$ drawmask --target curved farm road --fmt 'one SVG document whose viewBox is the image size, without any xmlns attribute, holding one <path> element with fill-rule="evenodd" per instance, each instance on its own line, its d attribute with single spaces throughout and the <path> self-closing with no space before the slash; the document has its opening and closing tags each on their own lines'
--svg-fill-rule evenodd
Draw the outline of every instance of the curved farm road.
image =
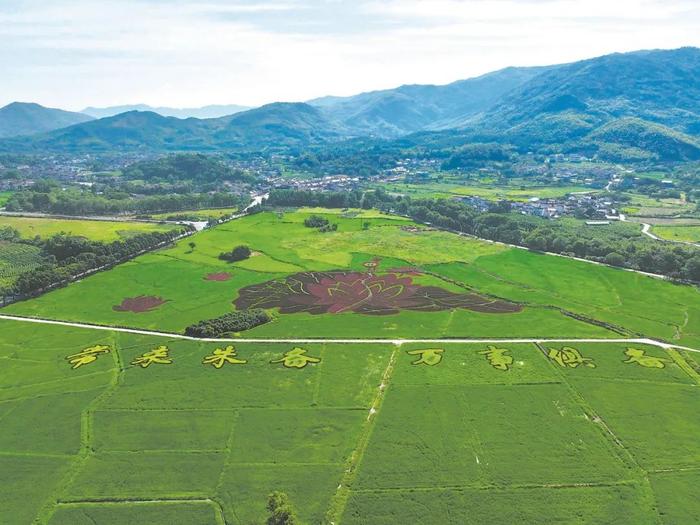
<svg viewBox="0 0 700 525">
<path fill-rule="evenodd" d="M 642 222 L 638 223 L 631 221 L 627 220 L 626 216 L 622 214 L 619 215 L 621 222 L 624 222 L 640 224 L 642 227 L 642 234 L 656 241 L 674 243 L 700 247 L 700 243 L 695 243 L 686 241 L 682 241 L 667 239 L 663 239 L 657 236 L 651 232 L 653 225 L 651 224 Z"/>
<path fill-rule="evenodd" d="M 465 344 L 474 343 L 478 344 L 495 343 L 499 344 L 518 343 L 617 343 L 646 344 L 666 349 L 673 348 L 700 353 L 700 349 L 696 349 L 648 338 L 422 338 L 415 339 L 349 338 L 201 338 L 188 336 L 178 333 L 116 327 L 101 325 L 10 315 L 0 314 L 0 320 L 6 320 L 20 322 L 54 325 L 93 330 L 101 330 L 175 339 L 208 342 L 274 343 L 304 344 L 323 343 L 356 344 L 391 344 L 398 345 L 415 343 L 436 344 Z"/>
</svg>

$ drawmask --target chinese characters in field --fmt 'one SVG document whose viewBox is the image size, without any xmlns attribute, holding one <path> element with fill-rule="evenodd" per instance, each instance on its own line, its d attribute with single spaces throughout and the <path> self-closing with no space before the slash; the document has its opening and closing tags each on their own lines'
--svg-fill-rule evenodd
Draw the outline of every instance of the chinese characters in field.
<svg viewBox="0 0 700 525">
<path fill-rule="evenodd" d="M 542 349 L 546 358 L 559 367 L 567 369 L 588 368 L 593 369 L 597 367 L 593 358 L 584 355 L 575 347 L 565 346 L 559 349 L 555 348 Z M 222 369 L 225 365 L 247 365 L 249 361 L 238 356 L 238 352 L 232 344 L 227 346 L 215 348 L 212 352 L 202 358 L 201 365 L 211 366 L 218 370 Z M 505 372 L 510 371 L 515 362 L 511 349 L 499 347 L 495 345 L 487 345 L 485 349 L 475 351 L 494 369 Z M 624 357 L 622 363 L 636 365 L 650 369 L 662 369 L 674 360 L 647 354 L 647 350 L 628 347 L 623 351 Z M 268 362 L 273 365 L 278 364 L 290 369 L 302 369 L 311 364 L 319 364 L 323 359 L 308 354 L 308 350 L 300 347 L 294 347 L 279 358 Z M 95 362 L 102 354 L 108 354 L 112 351 L 109 346 L 97 344 L 65 357 L 72 369 L 77 369 Z M 168 346 L 161 345 L 134 358 L 130 364 L 146 369 L 152 365 L 174 364 Z M 405 351 L 412 358 L 410 365 L 424 365 L 432 367 L 442 363 L 445 357 L 445 350 L 441 348 L 425 348 Z"/>
<path fill-rule="evenodd" d="M 645 351 L 633 348 L 627 348 L 625 355 L 629 358 L 623 363 L 634 363 L 647 368 L 664 368 L 666 363 L 671 362 L 667 359 L 646 355 Z"/>
<path fill-rule="evenodd" d="M 145 353 L 132 361 L 131 365 L 138 365 L 143 368 L 147 368 L 152 364 L 172 364 L 173 362 L 169 355 L 169 347 L 162 345 L 153 350 Z"/>
<path fill-rule="evenodd" d="M 72 370 L 96 361 L 99 355 L 105 353 L 109 353 L 111 349 L 107 346 L 101 345 L 96 345 L 85 349 L 78 353 L 70 355 L 65 358 L 72 366 Z"/>
<path fill-rule="evenodd" d="M 414 356 L 420 356 L 416 360 L 412 361 L 411 365 L 420 365 L 422 364 L 430 366 L 434 366 L 440 363 L 442 360 L 444 349 L 423 349 L 421 350 L 417 350 L 407 351 L 407 354 Z"/>
<path fill-rule="evenodd" d="M 513 358 L 510 354 L 510 350 L 496 347 L 490 344 L 487 349 L 478 353 L 485 356 L 491 366 L 497 370 L 508 371 L 513 362 Z"/>
<path fill-rule="evenodd" d="M 595 368 L 596 365 L 591 358 L 583 357 L 580 351 L 571 347 L 564 347 L 559 350 L 551 348 L 547 350 L 547 357 L 560 366 L 564 368 L 577 368 L 580 364 L 590 368 Z"/>
<path fill-rule="evenodd" d="M 237 353 L 235 349 L 231 344 L 224 349 L 218 348 L 210 355 L 204 357 L 202 363 L 206 365 L 210 365 L 220 370 L 226 363 L 233 364 L 246 364 L 247 360 L 240 359 L 236 357 Z"/>
<path fill-rule="evenodd" d="M 307 350 L 298 347 L 297 347 L 284 354 L 281 359 L 269 361 L 273 364 L 281 363 L 288 368 L 296 368 L 298 369 L 303 368 L 310 363 L 318 363 L 322 360 L 316 357 L 306 356 Z"/>
</svg>

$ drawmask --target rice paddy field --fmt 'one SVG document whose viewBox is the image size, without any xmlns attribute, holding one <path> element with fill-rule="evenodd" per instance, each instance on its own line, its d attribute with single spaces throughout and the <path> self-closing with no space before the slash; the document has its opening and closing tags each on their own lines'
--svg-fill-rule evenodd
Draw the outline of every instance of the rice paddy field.
<svg viewBox="0 0 700 525">
<path fill-rule="evenodd" d="M 151 217 L 155 219 L 166 219 L 170 217 L 185 215 L 205 221 L 211 219 L 218 219 L 228 217 L 238 212 L 239 208 L 208 208 L 210 209 L 205 209 L 186 211 L 151 214 Z"/>
<path fill-rule="evenodd" d="M 0 241 L 0 287 L 12 285 L 20 273 L 36 268 L 41 264 L 42 260 L 41 251 L 39 247 L 24 244 L 6 241 Z"/>
<path fill-rule="evenodd" d="M 27 217 L 0 216 L 0 227 L 11 227 L 19 231 L 22 237 L 31 238 L 38 236 L 44 238 L 61 233 L 85 237 L 92 240 L 108 242 L 144 233 L 156 231 L 167 231 L 177 227 L 177 225 L 124 221 L 108 221 Z"/>
<path fill-rule="evenodd" d="M 278 314 L 283 296 L 261 302 L 276 319 L 245 333 L 251 337 L 362 337 L 397 338 L 428 337 L 594 337 L 645 336 L 685 344 L 700 344 L 700 294 L 695 287 L 677 285 L 630 272 L 470 239 L 445 232 L 427 231 L 402 218 L 331 213 L 326 216 L 339 227 L 337 232 L 322 233 L 303 224 L 305 218 L 319 211 L 267 212 L 232 221 L 204 231 L 169 249 L 154 252 L 30 301 L 16 303 L 3 309 L 6 313 L 108 325 L 180 332 L 193 323 L 232 311 L 243 290 L 249 298 L 269 284 L 280 285 L 288 277 L 311 272 L 346 272 L 339 285 L 353 299 L 352 279 L 355 274 L 371 274 L 383 291 L 374 298 L 390 301 L 394 285 L 420 296 L 427 287 L 446 296 L 436 304 L 410 308 L 399 306 L 389 315 L 359 315 L 341 305 L 327 305 L 342 310 L 333 315 L 314 313 L 308 308 L 298 308 L 292 313 Z M 241 243 L 250 246 L 254 256 L 233 264 L 218 259 L 218 254 Z M 141 297 L 159 298 L 159 305 L 144 312 L 119 309 L 125 300 Z M 477 306 L 478 301 L 517 306 L 499 314 Z M 444 307 L 471 294 L 474 304 L 456 308 Z M 226 274 L 211 281 L 208 275 Z"/>
<path fill-rule="evenodd" d="M 597 191 L 587 186 L 516 186 L 510 187 L 482 185 L 473 185 L 460 183 L 440 182 L 431 182 L 423 184 L 403 183 L 390 183 L 380 185 L 385 191 L 409 196 L 413 198 L 446 198 L 470 196 L 480 197 L 489 200 L 496 201 L 505 199 L 515 201 L 526 201 L 532 198 L 558 198 L 570 193 L 592 193 Z"/>
<path fill-rule="evenodd" d="M 95 524 L 235 524 L 264 523 L 266 496 L 275 489 L 287 493 L 304 523 L 670 523 L 692 523 L 699 508 L 694 494 L 700 465 L 698 398 L 698 363 L 690 355 L 643 345 L 595 344 L 576 345 L 488 344 L 304 344 L 303 351 L 310 360 L 299 367 L 285 366 L 284 357 L 294 348 L 284 343 L 235 343 L 235 360 L 216 368 L 205 359 L 226 345 L 0 320 L 0 414 L 3 423 L 0 432 L 0 523 Z M 164 358 L 144 365 L 143 356 L 165 348 Z"/>
<path fill-rule="evenodd" d="M 630 272 L 507 247 L 422 228 L 405 219 L 372 213 L 302 210 L 256 214 L 203 231 L 169 249 L 157 251 L 42 296 L 0 309 L 0 313 L 103 325 L 101 329 L 0 320 L 0 523 L 67 525 L 261 524 L 267 521 L 266 498 L 273 491 L 285 491 L 303 523 L 346 524 L 685 524 L 698 522 L 697 484 L 700 480 L 700 355 L 671 345 L 700 348 L 700 294 L 698 290 Z M 219 342 L 189 340 L 176 336 L 192 323 L 246 307 L 265 307 L 275 319 Z M 254 256 L 235 264 L 219 260 L 219 253 L 240 244 L 249 245 Z M 322 214 L 339 228 L 326 234 L 303 225 L 310 214 Z M 664 341 L 669 347 L 618 340 L 643 337 Z M 171 332 L 163 335 L 124 332 L 124 327 Z M 529 342 L 495 342 L 495 338 L 533 339 Z M 596 339 L 592 342 L 547 341 L 555 339 Z"/>
<path fill-rule="evenodd" d="M 678 225 L 674 226 L 664 225 L 655 225 L 652 230 L 652 233 L 663 239 L 672 241 L 691 242 L 695 243 L 700 242 L 700 225 Z"/>
</svg>

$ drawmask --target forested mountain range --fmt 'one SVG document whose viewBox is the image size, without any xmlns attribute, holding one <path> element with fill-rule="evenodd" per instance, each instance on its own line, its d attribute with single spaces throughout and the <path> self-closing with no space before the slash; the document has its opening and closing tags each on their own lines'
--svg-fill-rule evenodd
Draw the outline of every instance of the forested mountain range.
<svg viewBox="0 0 700 525">
<path fill-rule="evenodd" d="M 0 108 L 0 138 L 35 134 L 53 130 L 92 120 L 91 116 L 84 114 L 49 108 L 33 103 L 14 102 Z"/>
<path fill-rule="evenodd" d="M 201 119 L 216 118 L 234 114 L 251 108 L 237 104 L 215 105 L 209 105 L 201 107 L 191 108 L 155 107 L 145 104 L 134 104 L 132 105 L 127 105 L 104 107 L 88 107 L 82 110 L 81 113 L 97 118 L 103 118 L 118 115 L 118 114 L 133 111 L 150 111 L 166 117 L 189 118 L 197 118 Z"/>
<path fill-rule="evenodd" d="M 568 152 L 577 151 L 611 158 L 673 160 L 700 159 L 700 48 L 685 48 L 609 55 L 568 64 L 535 68 L 509 68 L 486 75 L 442 86 L 413 85 L 347 97 L 327 97 L 303 103 L 276 103 L 214 119 L 178 119 L 151 112 L 129 112 L 36 135 L 0 141 L 0 150 L 69 152 L 143 149 L 159 151 L 198 150 L 273 150 L 296 149 L 361 137 L 368 138 L 380 147 L 398 140 L 400 144 L 428 147 L 444 144 L 495 143 L 512 145 L 518 151 Z"/>
</svg>

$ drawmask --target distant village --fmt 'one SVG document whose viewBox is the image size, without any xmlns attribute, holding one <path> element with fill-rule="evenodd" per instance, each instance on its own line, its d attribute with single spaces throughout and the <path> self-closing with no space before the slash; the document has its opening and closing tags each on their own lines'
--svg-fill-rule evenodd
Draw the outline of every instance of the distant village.
<svg viewBox="0 0 700 525">
<path fill-rule="evenodd" d="M 606 224 L 619 218 L 618 203 L 614 202 L 610 193 L 601 191 L 618 185 L 624 176 L 633 172 L 622 167 L 596 163 L 581 156 L 554 155 L 547 158 L 525 158 L 509 167 L 509 176 L 534 180 L 544 185 L 566 185 L 590 187 L 590 191 L 575 192 L 559 198 L 531 198 L 525 201 L 508 201 L 506 205 L 513 212 L 550 219 L 573 217 L 587 220 L 592 225 Z M 236 192 L 249 191 L 256 194 L 274 189 L 288 189 L 312 191 L 350 191 L 387 184 L 409 183 L 414 184 L 429 183 L 437 175 L 439 180 L 444 173 L 440 171 L 441 160 L 431 158 L 407 158 L 398 160 L 394 166 L 370 177 L 363 177 L 339 174 L 312 177 L 302 173 L 296 174 L 284 173 L 283 168 L 291 159 L 274 155 L 270 157 L 255 156 L 239 159 L 224 159 L 229 166 L 254 176 L 258 181 L 252 189 L 246 190 L 239 182 L 224 182 L 220 191 Z M 0 165 L 0 171 L 13 170 L 15 177 L 0 177 L 0 191 L 23 189 L 44 178 L 51 178 L 63 183 L 90 186 L 98 175 L 103 182 L 113 177 L 123 167 L 148 157 L 136 154 L 101 157 L 92 155 L 72 156 L 48 156 L 33 159 L 32 165 L 16 164 L 10 167 Z M 484 212 L 494 209 L 494 201 L 482 197 L 465 195 L 453 197 Z M 505 176 L 495 167 L 480 167 L 464 172 L 464 177 L 501 179 Z M 451 181 L 456 175 L 447 173 Z"/>
</svg>

